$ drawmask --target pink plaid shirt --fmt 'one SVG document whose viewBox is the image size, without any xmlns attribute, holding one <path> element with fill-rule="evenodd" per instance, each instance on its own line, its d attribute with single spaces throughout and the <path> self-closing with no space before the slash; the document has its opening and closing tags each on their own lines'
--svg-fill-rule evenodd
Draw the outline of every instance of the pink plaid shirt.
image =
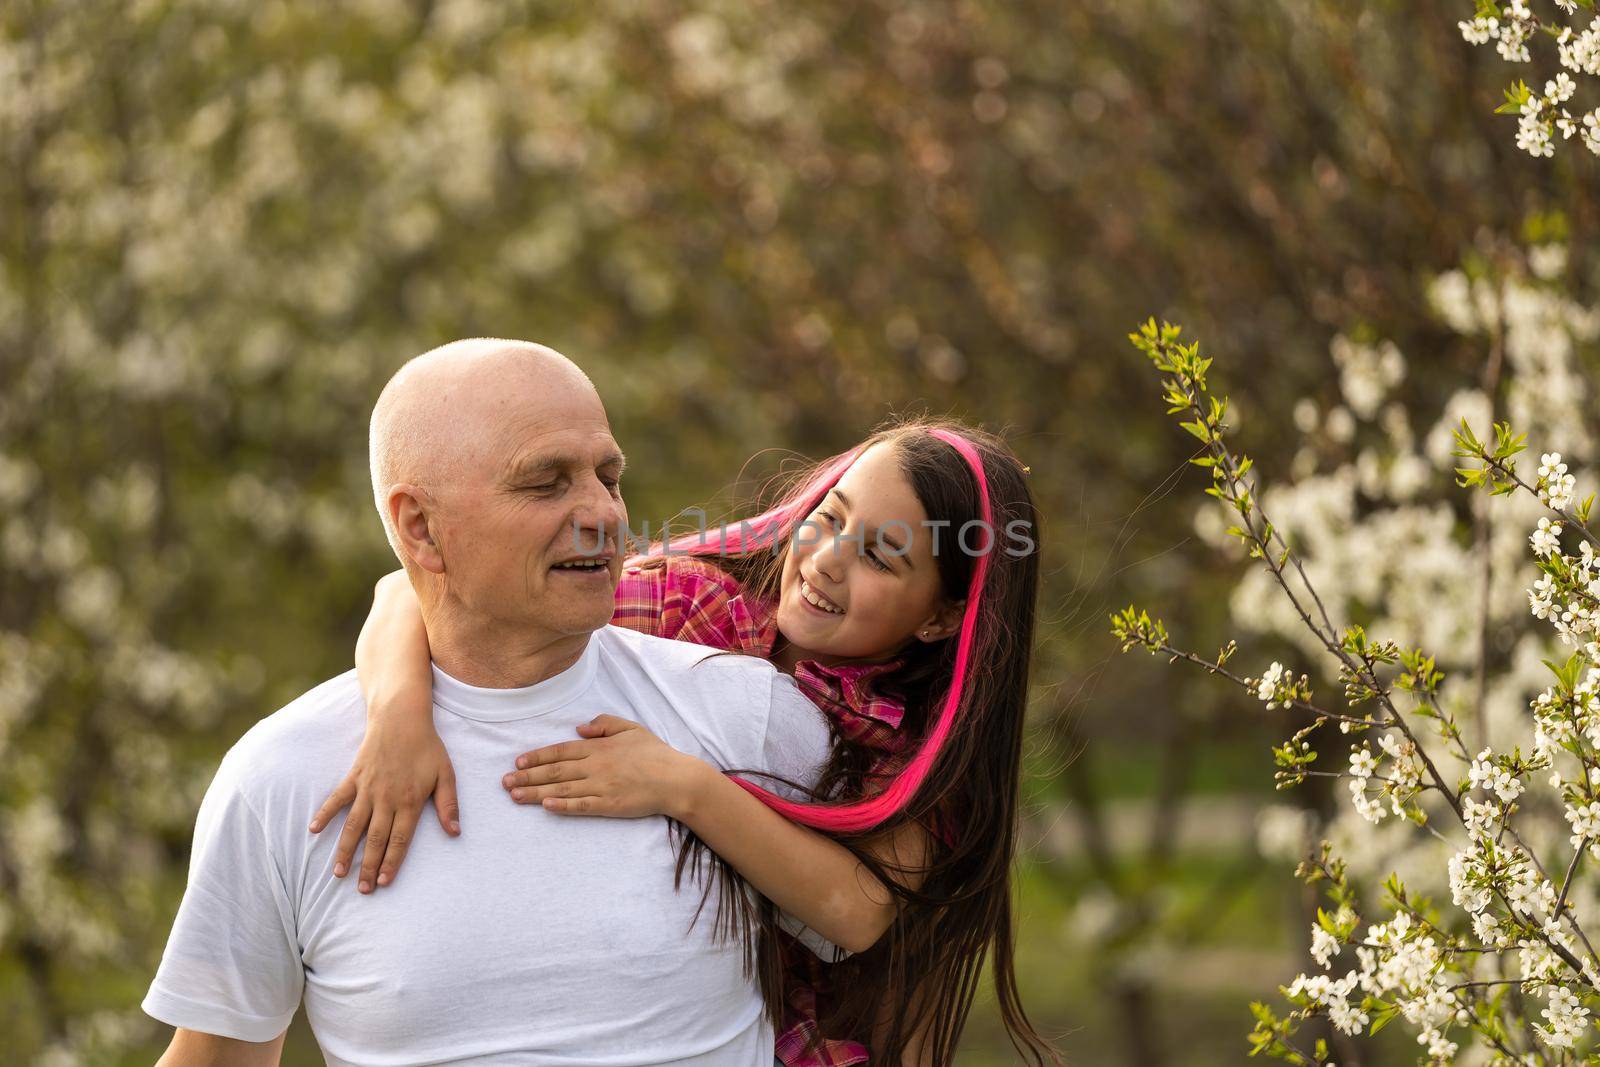
<svg viewBox="0 0 1600 1067">
<path fill-rule="evenodd" d="M 654 635 L 769 658 L 778 632 L 771 605 L 748 602 L 734 578 L 703 557 L 672 556 L 664 567 L 625 568 L 616 590 L 613 624 Z M 841 736 L 882 755 L 872 769 L 877 772 L 903 752 L 909 739 L 899 730 L 904 711 L 902 702 L 879 688 L 884 676 L 902 666 L 901 660 L 879 663 L 830 666 L 804 660 L 797 665 L 793 676 L 803 692 L 832 718 Z M 776 1056 L 788 1067 L 845 1067 L 869 1062 L 868 1048 L 854 1040 L 819 1038 L 819 1008 L 829 994 L 828 966 L 785 933 L 781 945 L 786 973 L 783 1029 L 776 1040 Z"/>
</svg>

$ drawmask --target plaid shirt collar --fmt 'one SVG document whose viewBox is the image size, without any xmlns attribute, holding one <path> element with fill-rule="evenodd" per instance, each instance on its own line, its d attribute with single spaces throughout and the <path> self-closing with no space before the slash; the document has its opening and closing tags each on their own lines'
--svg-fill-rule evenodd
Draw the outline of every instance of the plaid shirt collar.
<svg viewBox="0 0 1600 1067">
<path fill-rule="evenodd" d="M 851 740 L 891 750 L 900 748 L 898 733 L 905 711 L 901 698 L 886 691 L 882 682 L 905 665 L 904 656 L 883 661 L 829 665 L 815 660 L 801 660 L 795 665 L 794 677 L 802 692 L 838 720 Z M 779 636 L 773 606 L 763 603 L 749 604 L 742 593 L 732 596 L 727 604 L 741 638 L 741 649 L 770 659 Z"/>
</svg>

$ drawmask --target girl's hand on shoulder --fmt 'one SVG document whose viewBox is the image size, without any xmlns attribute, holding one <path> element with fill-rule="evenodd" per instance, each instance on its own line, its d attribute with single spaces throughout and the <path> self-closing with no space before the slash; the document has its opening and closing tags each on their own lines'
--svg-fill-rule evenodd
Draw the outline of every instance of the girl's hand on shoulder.
<svg viewBox="0 0 1600 1067">
<path fill-rule="evenodd" d="M 368 728 L 351 769 L 313 817 L 309 830 L 319 833 L 340 809 L 350 806 L 337 846 L 333 871 L 340 879 L 348 873 L 357 842 L 366 837 L 357 889 L 366 894 L 393 881 L 413 839 L 426 799 L 432 794 L 439 822 L 449 836 L 460 834 L 458 798 L 453 767 L 447 751 L 429 719 L 425 722 L 414 716 L 387 716 L 369 719 Z"/>
<path fill-rule="evenodd" d="M 516 759 L 517 770 L 506 774 L 501 782 L 518 804 L 541 804 L 548 812 L 627 818 L 660 815 L 681 818 L 692 807 L 702 776 L 711 769 L 707 763 L 672 748 L 640 724 L 612 715 L 602 715 L 576 728 L 582 740 L 565 742 L 524 753 Z"/>
</svg>

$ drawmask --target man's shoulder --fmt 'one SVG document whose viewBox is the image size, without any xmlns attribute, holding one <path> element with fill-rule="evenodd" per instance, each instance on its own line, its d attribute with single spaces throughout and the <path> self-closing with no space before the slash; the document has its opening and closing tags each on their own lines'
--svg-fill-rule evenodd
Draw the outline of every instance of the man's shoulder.
<svg viewBox="0 0 1600 1067">
<path fill-rule="evenodd" d="M 728 651 L 688 641 L 669 639 L 614 625 L 607 625 L 596 634 L 609 656 L 624 661 L 634 661 L 656 673 L 683 671 L 688 679 L 698 680 L 708 674 L 719 681 L 769 686 L 780 672 L 762 657 Z"/>
<path fill-rule="evenodd" d="M 821 712 L 801 693 L 793 680 L 764 659 L 646 635 L 615 627 L 605 627 L 599 635 L 607 660 L 623 673 L 646 681 L 653 694 L 636 694 L 645 705 L 629 709 L 645 723 L 659 728 L 667 726 L 662 717 L 669 709 L 686 726 L 712 763 L 723 768 L 763 768 L 795 781 L 814 783 L 831 747 L 830 730 Z M 659 704 L 650 699 L 654 694 L 665 698 Z M 670 731 L 662 739 L 675 743 Z"/>
<path fill-rule="evenodd" d="M 666 638 L 611 624 L 596 632 L 609 654 L 646 661 L 662 667 L 688 669 L 715 662 L 722 669 L 741 672 L 760 677 L 766 677 L 777 670 L 762 657 L 728 652 L 718 648 L 689 641 Z"/>
<path fill-rule="evenodd" d="M 228 751 L 218 769 L 218 778 L 229 777 L 248 793 L 266 793 L 301 780 L 319 782 L 327 773 L 326 763 L 347 765 L 365 729 L 365 703 L 354 669 L 322 682 L 254 724 Z"/>
</svg>

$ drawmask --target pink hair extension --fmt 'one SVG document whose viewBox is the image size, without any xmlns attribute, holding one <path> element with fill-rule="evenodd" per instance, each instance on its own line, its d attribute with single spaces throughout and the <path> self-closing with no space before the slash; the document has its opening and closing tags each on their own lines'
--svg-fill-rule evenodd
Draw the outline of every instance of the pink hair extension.
<svg viewBox="0 0 1600 1067">
<path fill-rule="evenodd" d="M 843 805 L 795 803 L 737 776 L 732 780 L 785 817 L 813 828 L 837 832 L 859 832 L 873 828 L 904 809 L 921 786 L 950 735 L 963 692 L 980 610 L 980 598 L 988 568 L 988 557 L 996 542 L 989 492 L 980 454 L 966 438 L 938 427 L 927 431 L 954 447 L 969 463 L 978 485 L 982 519 L 990 540 L 978 557 L 970 580 L 950 687 L 929 734 L 909 764 L 878 796 Z M 849 466 L 859 452 L 857 448 L 823 470 L 799 495 L 796 503 L 781 505 L 751 522 L 770 521 L 786 533 L 796 517 L 807 514 Z"/>
<path fill-rule="evenodd" d="M 699 531 L 677 537 L 643 555 L 627 560 L 629 565 L 659 558 L 664 555 L 739 555 L 770 548 L 779 538 L 788 536 L 796 523 L 814 509 L 864 449 L 859 445 L 824 465 L 807 481 L 772 508 L 731 528 L 725 524 L 714 530 Z"/>
</svg>

